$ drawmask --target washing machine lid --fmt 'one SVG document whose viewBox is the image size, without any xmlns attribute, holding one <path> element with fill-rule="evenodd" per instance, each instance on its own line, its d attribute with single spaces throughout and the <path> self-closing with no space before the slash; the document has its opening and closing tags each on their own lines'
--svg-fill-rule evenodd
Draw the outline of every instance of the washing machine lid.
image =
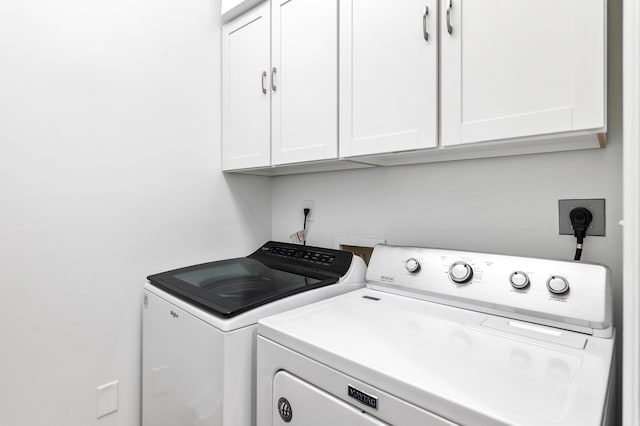
<svg viewBox="0 0 640 426">
<path fill-rule="evenodd" d="M 250 256 L 206 263 L 172 270 L 147 277 L 150 283 L 188 302 L 199 306 L 216 315 L 228 318 L 285 297 L 335 283 L 349 270 L 353 254 L 349 252 L 308 246 L 302 246 L 271 241 L 265 244 Z"/>
<path fill-rule="evenodd" d="M 511 424 L 539 426 L 546 425 L 600 425 L 603 417 L 613 355 L 613 340 L 513 320 L 368 289 L 362 289 L 261 320 L 258 329 L 259 334 L 294 351 L 382 390 L 455 423 L 481 425 Z"/>
</svg>

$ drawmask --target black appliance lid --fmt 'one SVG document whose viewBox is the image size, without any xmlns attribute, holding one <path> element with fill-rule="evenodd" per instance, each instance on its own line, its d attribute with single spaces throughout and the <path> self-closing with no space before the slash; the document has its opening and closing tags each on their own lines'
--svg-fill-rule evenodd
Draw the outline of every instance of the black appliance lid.
<svg viewBox="0 0 640 426">
<path fill-rule="evenodd" d="M 210 262 L 169 271 L 147 277 L 151 284 L 164 290 L 192 304 L 197 305 L 219 316 L 231 317 L 282 298 L 337 282 L 349 269 L 353 254 L 349 252 L 309 246 L 304 246 L 270 241 L 247 257 Z"/>
</svg>

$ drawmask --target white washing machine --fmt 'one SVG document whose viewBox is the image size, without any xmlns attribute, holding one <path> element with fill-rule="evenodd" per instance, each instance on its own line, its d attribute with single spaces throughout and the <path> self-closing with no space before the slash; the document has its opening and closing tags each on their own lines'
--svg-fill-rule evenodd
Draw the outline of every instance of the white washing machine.
<svg viewBox="0 0 640 426">
<path fill-rule="evenodd" d="M 255 426 L 255 382 L 256 324 L 259 318 L 311 303 L 362 287 L 366 268 L 362 259 L 347 252 L 316 247 L 269 242 L 248 257 L 214 262 L 189 267 L 150 276 L 144 290 L 142 380 L 142 422 L 144 426 Z"/>
<path fill-rule="evenodd" d="M 582 426 L 610 424 L 609 404 L 613 382 L 614 336 L 609 268 L 600 265 L 422 248 L 376 246 L 369 264 L 365 288 L 258 321 L 257 410 L 258 426 L 465 425 Z"/>
</svg>

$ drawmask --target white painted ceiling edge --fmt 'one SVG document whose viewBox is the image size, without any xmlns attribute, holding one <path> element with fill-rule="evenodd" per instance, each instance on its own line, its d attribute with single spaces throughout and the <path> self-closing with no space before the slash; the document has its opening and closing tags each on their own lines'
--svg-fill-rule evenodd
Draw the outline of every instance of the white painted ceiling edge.
<svg viewBox="0 0 640 426">
<path fill-rule="evenodd" d="M 623 244 L 623 368 L 623 426 L 640 425 L 640 286 L 640 192 L 640 119 L 640 37 L 640 6 L 636 0 L 624 0 L 623 7 L 624 12 L 623 31 L 623 115 L 623 213 L 624 221 Z"/>
</svg>

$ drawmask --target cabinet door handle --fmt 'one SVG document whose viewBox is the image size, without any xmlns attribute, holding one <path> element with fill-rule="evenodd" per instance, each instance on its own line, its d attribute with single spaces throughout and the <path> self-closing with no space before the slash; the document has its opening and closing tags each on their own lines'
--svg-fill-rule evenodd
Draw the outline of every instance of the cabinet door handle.
<svg viewBox="0 0 640 426">
<path fill-rule="evenodd" d="M 277 71 L 276 67 L 274 67 L 272 68 L 271 77 L 271 87 L 274 92 L 275 92 L 277 88 L 275 83 L 275 79 Z"/>
<path fill-rule="evenodd" d="M 423 33 L 425 41 L 427 41 L 428 43 L 429 38 L 429 34 L 427 30 L 427 18 L 429 13 L 429 9 L 426 5 L 424 10 L 423 17 Z"/>
<path fill-rule="evenodd" d="M 261 81 L 262 85 L 262 93 L 265 94 L 267 93 L 266 82 L 267 72 L 263 70 L 262 75 Z"/>
<path fill-rule="evenodd" d="M 446 20 L 447 30 L 450 35 L 453 33 L 453 28 L 451 22 L 451 14 L 452 4 L 452 0 L 448 0 L 448 4 L 446 12 Z"/>
</svg>

